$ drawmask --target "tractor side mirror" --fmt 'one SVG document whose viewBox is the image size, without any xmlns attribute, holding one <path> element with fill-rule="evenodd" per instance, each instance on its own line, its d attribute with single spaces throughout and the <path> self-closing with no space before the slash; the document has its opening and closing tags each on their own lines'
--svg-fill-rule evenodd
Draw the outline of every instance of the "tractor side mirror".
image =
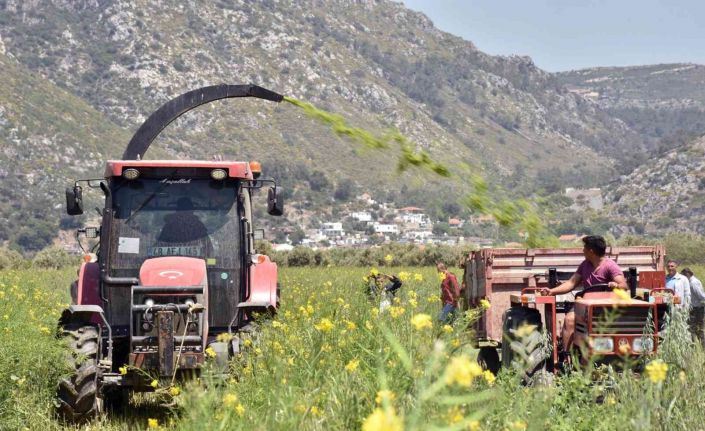
<svg viewBox="0 0 705 431">
<path fill-rule="evenodd" d="M 69 215 L 79 215 L 83 214 L 82 188 L 76 185 L 72 189 L 67 187 L 66 192 L 66 210 Z"/>
<path fill-rule="evenodd" d="M 277 216 L 281 216 L 283 213 L 283 198 L 277 194 L 277 190 L 276 186 L 268 188 L 268 207 L 267 211 L 269 215 Z"/>
</svg>

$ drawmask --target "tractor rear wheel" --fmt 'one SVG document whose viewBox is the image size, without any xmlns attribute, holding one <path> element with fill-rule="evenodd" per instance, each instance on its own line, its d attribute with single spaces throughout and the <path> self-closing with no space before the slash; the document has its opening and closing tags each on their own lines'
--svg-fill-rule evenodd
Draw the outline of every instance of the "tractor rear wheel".
<svg viewBox="0 0 705 431">
<path fill-rule="evenodd" d="M 64 326 L 62 330 L 62 337 L 68 340 L 70 354 L 66 356 L 73 373 L 61 380 L 58 387 L 57 396 L 59 405 L 58 413 L 65 421 L 78 423 L 87 421 L 97 416 L 102 411 L 102 400 L 99 396 L 98 380 L 100 372 L 98 365 L 99 331 L 95 325 L 83 323 L 71 323 Z"/>
<path fill-rule="evenodd" d="M 502 366 L 507 367 L 512 366 L 519 372 L 525 385 L 532 383 L 534 375 L 545 367 L 548 356 L 543 341 L 541 316 L 538 310 L 525 307 L 512 307 L 504 315 L 502 351 Z"/>
</svg>

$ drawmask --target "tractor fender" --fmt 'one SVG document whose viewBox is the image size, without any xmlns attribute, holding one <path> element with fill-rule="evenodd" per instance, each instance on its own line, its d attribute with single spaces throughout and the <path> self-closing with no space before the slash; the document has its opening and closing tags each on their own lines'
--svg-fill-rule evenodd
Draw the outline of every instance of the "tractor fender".
<svg viewBox="0 0 705 431">
<path fill-rule="evenodd" d="M 96 262 L 83 262 L 79 270 L 75 303 L 81 305 L 102 305 L 99 287 L 100 275 L 99 264 Z"/>
<path fill-rule="evenodd" d="M 98 322 L 103 323 L 105 320 L 104 311 L 100 305 L 80 305 L 72 304 L 68 308 L 64 309 L 58 323 L 60 327 L 72 323 L 93 323 Z"/>
<path fill-rule="evenodd" d="M 278 271 L 276 263 L 272 262 L 268 256 L 263 256 L 263 261 L 251 264 L 249 270 L 250 294 L 246 301 L 239 304 L 238 307 L 248 309 L 264 309 L 270 311 L 275 311 L 277 306 L 277 277 Z"/>
</svg>

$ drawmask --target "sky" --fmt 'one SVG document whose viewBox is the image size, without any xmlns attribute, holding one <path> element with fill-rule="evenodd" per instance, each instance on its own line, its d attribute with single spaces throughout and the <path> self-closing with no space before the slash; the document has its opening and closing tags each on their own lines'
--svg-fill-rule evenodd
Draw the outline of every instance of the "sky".
<svg viewBox="0 0 705 431">
<path fill-rule="evenodd" d="M 529 55 L 538 67 L 551 72 L 602 66 L 624 66 L 683 62 L 705 64 L 705 1 L 700 0 L 428 0 L 402 0 L 407 7 L 425 13 L 438 28 L 473 42 L 481 51 L 495 55 Z"/>
</svg>

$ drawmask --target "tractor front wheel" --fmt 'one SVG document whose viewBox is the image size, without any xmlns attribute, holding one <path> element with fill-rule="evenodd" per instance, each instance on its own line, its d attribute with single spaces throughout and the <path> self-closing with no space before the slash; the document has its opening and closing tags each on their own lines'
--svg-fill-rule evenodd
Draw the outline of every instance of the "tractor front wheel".
<svg viewBox="0 0 705 431">
<path fill-rule="evenodd" d="M 70 350 L 67 360 L 72 373 L 59 382 L 57 396 L 59 405 L 58 410 L 59 415 L 66 421 L 76 423 L 85 422 L 97 416 L 102 411 L 102 400 L 99 395 L 98 380 L 100 372 L 98 365 L 99 332 L 96 326 L 83 323 L 72 323 L 62 327 L 62 337 L 67 340 Z"/>
</svg>

